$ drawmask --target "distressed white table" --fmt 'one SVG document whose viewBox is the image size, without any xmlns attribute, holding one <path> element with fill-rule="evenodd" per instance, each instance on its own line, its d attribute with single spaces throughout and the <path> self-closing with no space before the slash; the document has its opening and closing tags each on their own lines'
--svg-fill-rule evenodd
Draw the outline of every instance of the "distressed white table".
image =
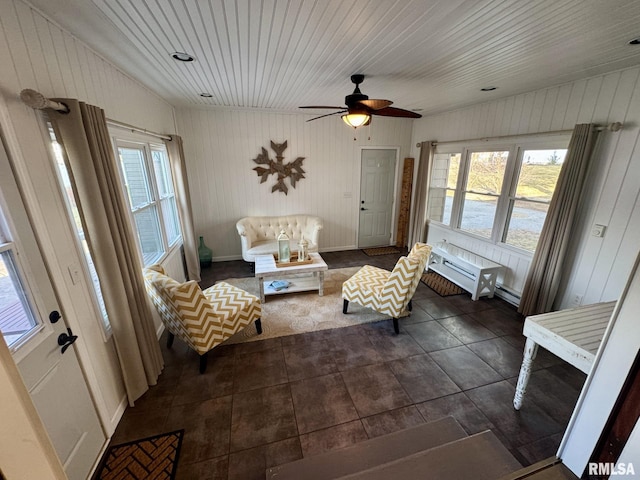
<svg viewBox="0 0 640 480">
<path fill-rule="evenodd" d="M 289 267 L 276 267 L 274 255 L 259 255 L 255 257 L 255 276 L 258 280 L 260 291 L 260 299 L 264 304 L 266 295 L 272 295 L 314 290 L 319 290 L 319 296 L 323 296 L 324 272 L 328 270 L 328 266 L 318 252 L 308 254 L 313 261 L 311 264 L 297 265 L 293 261 Z M 280 290 L 276 290 L 270 286 L 271 281 L 280 279 L 291 282 L 288 288 Z"/>
<path fill-rule="evenodd" d="M 522 404 L 531 372 L 532 364 L 539 346 L 543 347 L 583 372 L 588 374 L 615 306 L 616 302 L 612 301 L 526 317 L 523 330 L 523 334 L 527 339 L 513 403 L 515 409 L 519 410 Z"/>
</svg>

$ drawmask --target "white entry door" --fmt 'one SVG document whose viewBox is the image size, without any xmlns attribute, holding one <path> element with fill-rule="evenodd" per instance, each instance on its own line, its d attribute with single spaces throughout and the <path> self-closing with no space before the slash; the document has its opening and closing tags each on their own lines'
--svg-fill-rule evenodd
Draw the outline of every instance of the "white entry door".
<svg viewBox="0 0 640 480">
<path fill-rule="evenodd" d="M 28 390 L 69 479 L 86 479 L 106 440 L 76 355 L 72 332 L 68 330 L 64 317 L 55 320 L 60 309 L 42 257 L 39 249 L 3 145 L 0 142 L 0 330 L 11 351 Z"/>
<path fill-rule="evenodd" d="M 358 247 L 363 248 L 390 245 L 392 229 L 395 178 L 397 149 L 361 149 L 361 173 L 359 230 Z"/>
</svg>

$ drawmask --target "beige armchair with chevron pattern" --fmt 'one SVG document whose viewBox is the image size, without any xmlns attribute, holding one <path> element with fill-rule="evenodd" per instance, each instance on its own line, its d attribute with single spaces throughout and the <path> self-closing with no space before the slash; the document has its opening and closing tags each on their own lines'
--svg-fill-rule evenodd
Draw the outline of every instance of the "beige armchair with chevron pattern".
<svg viewBox="0 0 640 480">
<path fill-rule="evenodd" d="M 364 266 L 349 279 L 343 283 L 342 289 L 343 307 L 343 313 L 347 314 L 348 306 L 350 301 L 392 317 L 395 333 L 399 333 L 398 317 L 407 315 L 411 310 L 411 301 L 427 263 L 432 247 L 423 243 L 416 243 L 407 257 L 400 257 L 391 273 L 387 270 L 368 265 Z"/>
<path fill-rule="evenodd" d="M 207 353 L 222 342 L 254 321 L 258 334 L 262 334 L 261 321 L 261 304 L 259 298 L 225 282 L 221 282 L 202 291 L 196 281 L 180 283 L 167 276 L 161 266 L 153 265 L 144 269 L 144 274 L 146 290 L 169 333 L 167 347 L 171 347 L 176 335 L 200 355 L 200 373 L 205 373 L 207 362 Z"/>
</svg>

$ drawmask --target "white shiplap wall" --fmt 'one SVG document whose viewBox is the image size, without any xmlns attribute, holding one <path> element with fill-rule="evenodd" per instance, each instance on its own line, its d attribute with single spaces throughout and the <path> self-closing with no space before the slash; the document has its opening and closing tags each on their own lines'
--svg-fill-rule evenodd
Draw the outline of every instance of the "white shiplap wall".
<svg viewBox="0 0 640 480">
<path fill-rule="evenodd" d="M 183 138 L 197 236 L 204 235 L 205 242 L 213 251 L 215 260 L 241 258 L 240 240 L 234 225 L 241 217 L 257 215 L 278 215 L 302 213 L 320 216 L 325 223 L 320 235 L 320 251 L 356 248 L 360 179 L 360 148 L 368 146 L 400 147 L 400 162 L 410 150 L 412 119 L 374 117 L 371 126 L 356 131 L 346 126 L 337 115 L 307 123 L 310 115 L 286 113 L 266 113 L 253 110 L 203 109 L 192 108 L 177 110 L 178 132 Z M 270 193 L 275 182 L 273 175 L 263 184 L 253 169 L 257 164 L 252 160 L 265 148 L 272 159 L 276 156 L 270 146 L 272 140 L 276 143 L 289 142 L 283 155 L 285 164 L 300 156 L 304 158 L 305 178 L 300 180 L 295 188 L 290 187 L 287 195 L 280 192 Z"/>
<path fill-rule="evenodd" d="M 0 126 L 11 158 L 25 174 L 21 180 L 28 198 L 36 232 L 40 237 L 43 251 L 53 277 L 65 320 L 81 338 L 76 347 L 107 434 L 113 432 L 126 405 L 119 364 L 113 341 L 103 341 L 86 281 L 71 283 L 68 268 L 79 268 L 81 260 L 76 249 L 63 202 L 59 193 L 52 162 L 48 154 L 48 146 L 41 127 L 42 123 L 37 113 L 20 102 L 18 95 L 23 88 L 34 88 L 49 97 L 72 97 L 104 108 L 107 117 L 154 131 L 174 132 L 173 108 L 158 96 L 107 62 L 72 36 L 19 0 L 0 0 Z"/>
<path fill-rule="evenodd" d="M 625 123 L 623 130 L 617 133 L 603 132 L 600 137 L 585 192 L 576 241 L 572 246 L 557 307 L 565 308 L 576 303 L 576 296 L 582 296 L 581 304 L 618 299 L 640 246 L 640 149 L 638 145 L 640 128 L 640 66 L 482 104 L 415 120 L 412 145 L 419 141 L 430 140 L 446 141 L 571 129 L 578 123 L 606 124 L 617 121 Z M 505 286 L 517 292 L 522 290 L 530 259 L 511 250 L 446 229 L 431 226 L 428 241 L 447 240 L 506 265 L 509 270 L 504 280 Z M 590 235 L 591 227 L 596 223 L 608 226 L 605 235 L 602 239 Z M 415 147 L 412 155 L 419 156 Z"/>
</svg>

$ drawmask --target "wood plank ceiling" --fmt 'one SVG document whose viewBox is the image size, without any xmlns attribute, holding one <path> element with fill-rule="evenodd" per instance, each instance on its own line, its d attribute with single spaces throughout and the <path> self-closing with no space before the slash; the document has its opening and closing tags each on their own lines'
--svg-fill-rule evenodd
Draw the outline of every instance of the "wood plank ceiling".
<svg viewBox="0 0 640 480">
<path fill-rule="evenodd" d="M 628 41 L 640 36 L 640 0 L 631 0 L 245 0 L 29 0 L 32 4 L 123 70 L 151 88 L 176 107 L 205 105 L 297 111 L 299 105 L 344 105 L 344 97 L 354 89 L 348 77 L 355 72 L 367 75 L 360 89 L 372 98 L 392 99 L 395 106 L 427 114 L 557 84 L 640 63 L 640 45 L 631 46 Z M 173 60 L 172 51 L 192 53 L 196 60 L 187 64 Z M 481 92 L 482 87 L 497 86 L 493 92 Z"/>
</svg>

